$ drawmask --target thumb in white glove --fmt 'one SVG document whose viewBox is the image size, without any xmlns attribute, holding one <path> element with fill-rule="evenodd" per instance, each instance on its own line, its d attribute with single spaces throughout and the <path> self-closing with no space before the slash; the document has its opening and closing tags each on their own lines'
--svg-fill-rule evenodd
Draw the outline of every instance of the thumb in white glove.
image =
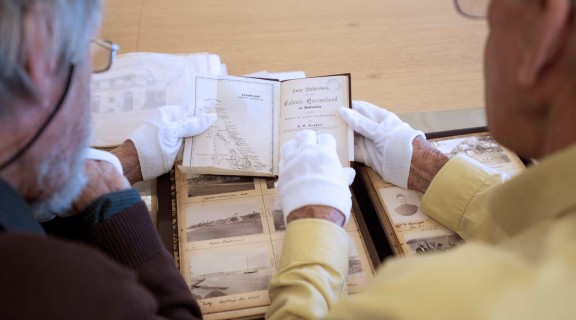
<svg viewBox="0 0 576 320">
<path fill-rule="evenodd" d="M 402 188 L 407 189 L 408 179 L 412 154 L 412 142 L 416 136 L 425 137 L 423 132 L 412 129 L 409 125 L 401 120 L 393 113 L 369 103 L 362 101 L 353 101 L 352 109 L 341 108 L 340 113 L 343 118 L 355 132 L 355 157 L 357 161 L 362 162 L 377 171 L 383 179 Z"/>
<path fill-rule="evenodd" d="M 340 211 L 345 217 L 345 225 L 350 218 L 351 204 L 351 195 L 349 187 L 355 177 L 355 171 L 350 168 L 343 168 L 337 156 L 335 139 L 331 135 L 323 134 L 317 135 L 315 131 L 306 130 L 298 133 L 296 138 L 285 143 L 281 150 L 280 169 L 279 173 L 278 188 L 280 203 L 285 219 L 292 211 L 308 205 L 320 205 L 332 207 Z"/>
<path fill-rule="evenodd" d="M 145 180 L 153 179 L 169 171 L 173 166 L 177 155 L 183 142 L 183 138 L 193 136 L 200 134 L 209 128 L 215 121 L 217 117 L 215 114 L 204 114 L 197 116 L 187 116 L 186 107 L 172 105 L 158 108 L 153 116 L 131 133 L 129 139 L 133 141 L 137 151 L 143 178 Z"/>
</svg>

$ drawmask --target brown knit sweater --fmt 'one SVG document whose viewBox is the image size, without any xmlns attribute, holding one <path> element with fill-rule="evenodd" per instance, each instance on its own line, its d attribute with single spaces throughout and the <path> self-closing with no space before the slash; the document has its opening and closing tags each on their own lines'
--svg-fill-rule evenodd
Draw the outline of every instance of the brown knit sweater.
<svg viewBox="0 0 576 320">
<path fill-rule="evenodd" d="M 57 219 L 41 227 L 48 235 L 26 229 L 25 223 L 14 229 L 14 224 L 1 222 L 9 220 L 10 215 L 25 215 L 30 213 L 22 207 L 23 201 L 0 180 L 0 230 L 0 275 L 0 319 L 87 319 L 102 320 L 125 319 L 201 319 L 200 310 L 175 265 L 172 257 L 162 245 L 156 231 L 151 222 L 145 205 L 141 200 L 93 226 L 76 219 Z"/>
</svg>

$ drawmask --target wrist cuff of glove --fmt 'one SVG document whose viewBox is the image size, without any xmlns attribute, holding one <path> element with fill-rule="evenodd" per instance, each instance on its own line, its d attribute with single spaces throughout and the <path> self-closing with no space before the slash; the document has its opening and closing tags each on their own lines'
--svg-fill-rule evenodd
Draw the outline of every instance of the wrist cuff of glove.
<svg viewBox="0 0 576 320">
<path fill-rule="evenodd" d="M 282 208 L 285 219 L 293 211 L 302 207 L 310 205 L 320 205 L 332 207 L 338 210 L 344 215 L 345 219 L 344 225 L 348 223 L 352 204 L 351 199 L 351 194 L 349 188 L 344 188 L 328 183 L 324 183 L 317 181 L 304 182 L 293 184 L 293 186 L 288 188 L 284 187 L 281 193 L 281 198 Z"/>
<path fill-rule="evenodd" d="M 407 185 L 413 149 L 412 144 L 413 140 L 418 136 L 426 137 L 422 131 L 413 130 L 406 123 L 403 127 L 390 137 L 385 153 L 385 158 L 383 172 L 385 172 L 386 180 L 391 183 L 402 188 L 407 189 Z"/>
<path fill-rule="evenodd" d="M 147 125 L 143 125 L 139 127 L 130 135 L 129 139 L 132 140 L 136 148 L 140 164 L 142 175 L 144 181 L 153 179 L 165 173 L 166 162 L 162 158 L 163 151 L 159 142 L 155 141 L 150 141 L 149 137 L 153 137 L 157 134 L 150 134 L 149 131 L 156 131 Z"/>
</svg>

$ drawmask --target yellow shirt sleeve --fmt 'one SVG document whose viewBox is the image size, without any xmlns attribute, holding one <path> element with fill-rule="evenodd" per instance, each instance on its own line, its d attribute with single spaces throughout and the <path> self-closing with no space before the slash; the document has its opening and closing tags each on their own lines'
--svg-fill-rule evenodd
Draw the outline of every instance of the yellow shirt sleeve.
<svg viewBox="0 0 576 320">
<path fill-rule="evenodd" d="M 331 222 L 309 219 L 296 221 L 289 224 L 281 263 L 278 273 L 273 279 L 270 291 L 273 302 L 268 317 L 274 319 L 442 319 L 573 319 L 576 314 L 576 240 L 576 201 L 573 194 L 576 189 L 576 172 L 573 165 L 576 154 L 576 145 L 572 150 L 531 169 L 493 191 L 493 187 L 508 179 L 466 157 L 457 156 L 449 161 L 434 180 L 424 199 L 425 210 L 435 218 L 459 233 L 468 240 L 476 239 L 489 240 L 498 244 L 491 244 L 484 241 L 471 241 L 449 250 L 407 257 L 388 258 L 380 268 L 371 284 L 362 292 L 336 303 L 345 293 L 344 284 L 347 262 L 347 233 Z M 509 226 L 528 216 L 528 221 L 515 228 Z"/>
<path fill-rule="evenodd" d="M 324 317 L 332 306 L 346 295 L 346 284 L 345 279 L 348 269 L 349 236 L 341 227 L 331 222 L 319 219 L 300 219 L 288 224 L 283 246 L 280 265 L 270 284 L 269 292 L 272 303 L 266 315 L 266 319 L 319 319 Z"/>
<path fill-rule="evenodd" d="M 509 236 L 499 225 L 490 214 L 488 204 L 492 191 L 496 187 L 509 179 L 507 175 L 499 173 L 476 161 L 464 155 L 456 155 L 445 164 L 435 177 L 424 195 L 422 202 L 422 208 L 423 212 L 457 233 L 466 241 L 475 240 L 481 240 L 491 242 L 497 242 L 505 239 Z"/>
</svg>

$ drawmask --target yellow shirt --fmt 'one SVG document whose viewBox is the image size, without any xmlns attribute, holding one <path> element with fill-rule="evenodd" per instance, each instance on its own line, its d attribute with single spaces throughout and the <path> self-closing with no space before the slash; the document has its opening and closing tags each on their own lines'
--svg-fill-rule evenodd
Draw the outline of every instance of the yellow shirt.
<svg viewBox="0 0 576 320">
<path fill-rule="evenodd" d="M 273 302 L 266 318 L 275 319 L 304 318 L 355 319 L 576 319 L 576 145 L 558 154 L 551 156 L 504 184 L 506 178 L 465 156 L 458 156 L 450 160 L 437 175 L 423 198 L 422 205 L 424 211 L 462 236 L 468 243 L 450 250 L 415 256 L 389 258 L 379 269 L 373 282 L 361 293 L 345 298 L 344 279 L 347 267 L 348 235 L 339 227 L 331 222 L 313 219 L 298 220 L 288 225 L 279 272 L 273 277 L 269 291 Z"/>
</svg>

